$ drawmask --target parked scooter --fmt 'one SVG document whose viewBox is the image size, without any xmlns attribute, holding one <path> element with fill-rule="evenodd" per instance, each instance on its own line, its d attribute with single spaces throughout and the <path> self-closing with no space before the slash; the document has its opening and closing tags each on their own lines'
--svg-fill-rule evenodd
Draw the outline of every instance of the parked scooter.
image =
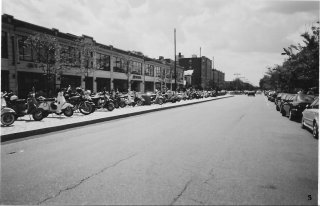
<svg viewBox="0 0 320 206">
<path fill-rule="evenodd" d="M 53 113 L 60 115 L 63 114 L 68 117 L 72 116 L 73 114 L 73 105 L 67 102 L 66 102 L 65 98 L 63 94 L 65 92 L 61 91 L 57 93 L 59 94 L 58 95 L 57 98 L 49 98 L 39 97 L 38 99 L 40 103 L 38 107 L 42 112 L 43 116 L 46 117 L 50 114 L 54 114 Z"/>
<path fill-rule="evenodd" d="M 110 98 L 113 100 L 113 101 L 115 108 L 120 108 L 118 107 L 124 108 L 126 106 L 126 102 L 124 97 L 117 92 L 113 95 L 112 94 Z"/>
<path fill-rule="evenodd" d="M 5 94 L 3 96 L 6 102 L 7 107 L 8 107 L 14 110 L 16 114 L 15 115 L 15 120 L 19 117 L 21 117 L 27 115 L 27 114 L 32 115 L 32 116 L 35 121 L 40 121 L 43 119 L 43 115 L 41 110 L 38 109 L 38 103 L 35 97 L 35 92 L 33 91 L 28 94 L 27 102 L 25 99 L 18 99 L 18 97 L 11 92 L 7 93 L 3 93 Z"/>
<path fill-rule="evenodd" d="M 158 90 L 156 93 L 151 95 L 151 103 L 153 104 L 157 104 L 162 105 L 164 103 L 164 99 L 160 92 Z"/>
<path fill-rule="evenodd" d="M 15 121 L 16 112 L 12 109 L 8 107 L 7 108 L 6 102 L 3 96 L 3 93 L 1 93 L 1 121 L 2 125 L 7 126 L 12 125 Z"/>
</svg>

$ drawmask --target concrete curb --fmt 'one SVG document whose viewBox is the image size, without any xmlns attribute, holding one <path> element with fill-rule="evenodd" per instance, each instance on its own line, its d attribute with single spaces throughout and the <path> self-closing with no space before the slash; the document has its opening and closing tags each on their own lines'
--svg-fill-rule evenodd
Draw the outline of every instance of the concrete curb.
<svg viewBox="0 0 320 206">
<path fill-rule="evenodd" d="M 108 117 L 97 119 L 89 120 L 75 123 L 71 123 L 69 124 L 56 126 L 34 130 L 27 131 L 16 133 L 4 135 L 1 135 L 1 142 L 5 142 L 17 139 L 19 139 L 36 135 L 44 134 L 59 131 L 73 128 L 87 125 L 92 124 L 99 123 L 107 121 L 129 117 L 143 114 L 164 110 L 171 109 L 184 106 L 192 105 L 206 102 L 227 98 L 232 97 L 234 96 L 227 96 L 225 97 L 221 96 L 221 97 L 213 99 L 206 100 L 199 102 L 193 102 L 186 104 L 179 105 L 175 105 L 170 107 L 163 107 L 144 111 L 140 111 L 116 116 Z"/>
</svg>

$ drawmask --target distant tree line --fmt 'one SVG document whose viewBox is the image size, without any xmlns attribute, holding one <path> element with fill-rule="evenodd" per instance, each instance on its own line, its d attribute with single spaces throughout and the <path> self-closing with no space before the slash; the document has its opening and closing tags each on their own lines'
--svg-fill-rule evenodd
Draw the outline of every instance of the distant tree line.
<svg viewBox="0 0 320 206">
<path fill-rule="evenodd" d="M 225 82 L 225 89 L 231 91 L 240 90 L 238 91 L 249 90 L 255 90 L 259 88 L 257 87 L 256 87 L 251 84 L 247 82 L 242 81 L 240 78 L 236 78 L 235 80 L 229 82 Z"/>
<path fill-rule="evenodd" d="M 304 44 L 291 45 L 287 48 L 282 49 L 285 51 L 281 54 L 289 57 L 280 65 L 276 65 L 272 67 L 268 67 L 266 73 L 259 83 L 261 89 L 270 90 L 275 90 L 283 92 L 289 92 L 293 93 L 301 89 L 306 90 L 313 88 L 318 88 L 319 80 L 319 22 L 312 26 L 311 27 L 310 31 L 307 31 L 300 35 L 302 36 Z"/>
</svg>

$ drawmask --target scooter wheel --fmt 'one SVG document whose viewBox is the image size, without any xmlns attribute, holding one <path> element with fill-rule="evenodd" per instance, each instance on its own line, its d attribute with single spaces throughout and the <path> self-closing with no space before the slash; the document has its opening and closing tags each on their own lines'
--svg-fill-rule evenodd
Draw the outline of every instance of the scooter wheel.
<svg viewBox="0 0 320 206">
<path fill-rule="evenodd" d="M 143 105 L 143 101 L 142 100 L 138 100 L 137 102 L 137 106 L 142 106 Z"/>
<path fill-rule="evenodd" d="M 70 117 L 73 115 L 73 111 L 72 107 L 69 107 L 65 108 L 65 110 L 63 112 L 65 116 Z"/>
<path fill-rule="evenodd" d="M 114 109 L 115 108 L 113 103 L 109 103 L 107 106 L 107 110 L 109 111 L 113 111 Z"/>
<path fill-rule="evenodd" d="M 5 113 L 1 115 L 1 122 L 4 126 L 8 126 L 14 123 L 15 119 L 15 115 L 11 113 Z"/>
<path fill-rule="evenodd" d="M 127 105 L 126 104 L 125 102 L 120 102 L 120 105 L 118 105 L 122 108 L 123 108 Z"/>
<path fill-rule="evenodd" d="M 33 119 L 36 121 L 41 121 L 43 119 L 43 115 L 41 110 L 37 109 L 32 115 Z"/>
</svg>

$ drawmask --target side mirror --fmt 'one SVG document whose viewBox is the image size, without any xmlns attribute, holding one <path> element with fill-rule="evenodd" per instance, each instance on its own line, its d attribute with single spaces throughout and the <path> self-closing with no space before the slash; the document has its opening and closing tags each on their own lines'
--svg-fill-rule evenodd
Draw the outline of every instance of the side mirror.
<svg viewBox="0 0 320 206">
<path fill-rule="evenodd" d="M 310 105 L 306 105 L 306 109 L 310 108 Z"/>
</svg>

